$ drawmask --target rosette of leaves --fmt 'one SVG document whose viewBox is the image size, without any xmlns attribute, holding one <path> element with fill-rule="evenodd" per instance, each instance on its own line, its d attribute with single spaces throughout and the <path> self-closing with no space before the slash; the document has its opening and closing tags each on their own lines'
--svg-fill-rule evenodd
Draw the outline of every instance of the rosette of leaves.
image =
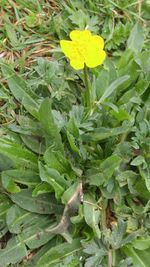
<svg viewBox="0 0 150 267">
<path fill-rule="evenodd" d="M 139 22 L 134 27 L 128 40 L 126 50 L 117 61 L 107 57 L 103 67 L 99 67 L 91 72 L 92 83 L 91 94 L 92 111 L 87 114 L 83 102 L 84 82 L 81 72 L 75 72 L 67 65 L 65 61 L 54 54 L 54 58 L 52 62 L 42 59 L 34 69 L 34 76 L 24 79 L 7 64 L 1 61 L 2 76 L 7 80 L 7 87 L 19 108 L 16 108 L 13 121 L 3 125 L 0 130 L 0 168 L 1 174 L 0 183 L 1 197 L 0 208 L 0 232 L 2 248 L 0 250 L 0 266 L 43 266 L 103 266 L 127 267 L 131 266 L 148 267 L 149 262 L 150 236 L 150 221 L 149 208 L 150 186 L 149 181 L 150 167 L 150 126 L 149 122 L 150 116 L 149 73 L 150 67 L 148 50 L 143 50 L 144 41 L 143 28 Z"/>
</svg>

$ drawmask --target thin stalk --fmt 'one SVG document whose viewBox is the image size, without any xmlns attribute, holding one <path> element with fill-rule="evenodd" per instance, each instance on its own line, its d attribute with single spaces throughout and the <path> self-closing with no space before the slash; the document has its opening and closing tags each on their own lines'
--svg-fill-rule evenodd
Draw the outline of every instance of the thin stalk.
<svg viewBox="0 0 150 267">
<path fill-rule="evenodd" d="M 113 265 L 112 266 L 113 262 L 112 251 L 110 248 L 108 251 L 108 267 L 112 267 Z"/>
<path fill-rule="evenodd" d="M 86 65 L 84 65 L 84 77 L 85 89 L 86 89 L 84 97 L 84 102 L 86 109 L 87 107 L 89 111 L 91 108 L 91 87 L 90 82 L 88 76 L 88 71 Z"/>
<path fill-rule="evenodd" d="M 101 215 L 101 226 L 103 235 L 104 243 L 105 241 L 105 233 L 107 229 L 107 216 L 106 212 L 107 204 L 107 200 L 103 198 L 102 197 L 101 208 L 102 206 Z M 108 258 L 107 256 L 108 262 L 108 267 L 113 267 L 113 251 L 109 246 L 108 251 Z"/>
<path fill-rule="evenodd" d="M 101 225 L 102 231 L 104 234 L 105 236 L 105 232 L 107 228 L 106 221 L 106 215 L 107 201 L 103 198 L 102 197 L 101 204 L 101 209 L 102 207 L 101 212 Z"/>
</svg>

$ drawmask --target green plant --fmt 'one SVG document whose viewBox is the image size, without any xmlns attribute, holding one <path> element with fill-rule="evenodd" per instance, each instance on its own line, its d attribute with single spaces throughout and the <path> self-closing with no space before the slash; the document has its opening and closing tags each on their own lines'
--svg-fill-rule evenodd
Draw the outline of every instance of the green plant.
<svg viewBox="0 0 150 267">
<path fill-rule="evenodd" d="M 4 59 L 0 62 L 2 81 L 2 98 L 7 108 L 4 121 L 0 130 L 0 169 L 1 173 L 0 182 L 0 236 L 4 244 L 0 251 L 0 266 L 57 267 L 95 266 L 110 267 L 149 267 L 150 231 L 150 218 L 149 209 L 150 185 L 149 181 L 150 169 L 150 81 L 149 77 L 150 67 L 149 57 L 150 53 L 146 46 L 147 32 L 141 22 L 137 22 L 130 33 L 124 53 L 119 46 L 118 41 L 112 40 L 115 45 L 108 47 L 115 56 L 106 58 L 104 65 L 90 71 L 89 78 L 91 82 L 90 101 L 90 113 L 84 104 L 85 82 L 82 70 L 75 73 L 57 49 L 53 49 L 53 60 L 40 58 L 22 78 L 22 70 L 17 70 L 17 60 L 11 67 Z M 83 1 L 76 3 L 68 0 L 68 8 L 63 1 L 64 10 L 61 19 L 70 11 L 70 16 L 65 25 L 56 28 L 57 15 L 53 17 L 54 32 L 60 38 L 68 33 L 74 22 L 80 28 L 81 22 L 74 17 L 79 15 L 73 10 L 78 6 L 83 5 Z M 97 18 L 86 15 L 85 24 L 90 19 L 94 32 L 98 31 Z M 99 0 L 94 5 L 91 1 L 87 1 L 88 9 L 97 11 L 99 7 Z M 104 3 L 113 8 L 115 3 L 111 1 L 102 1 L 102 10 L 106 11 Z M 34 1 L 30 2 L 30 8 L 34 10 Z M 116 1 L 120 9 L 121 1 Z M 121 10 L 129 9 L 124 5 Z M 29 3 L 25 0 L 24 5 Z M 118 51 L 114 51 L 118 46 Z"/>
</svg>

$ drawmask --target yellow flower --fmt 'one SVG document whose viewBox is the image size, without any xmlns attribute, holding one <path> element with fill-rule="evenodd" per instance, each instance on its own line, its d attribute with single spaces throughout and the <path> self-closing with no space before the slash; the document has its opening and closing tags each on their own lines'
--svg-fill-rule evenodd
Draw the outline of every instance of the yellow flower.
<svg viewBox="0 0 150 267">
<path fill-rule="evenodd" d="M 84 64 L 90 68 L 93 68 L 97 66 L 102 64 L 106 56 L 106 54 L 104 50 L 103 51 L 104 46 L 104 42 L 103 38 L 97 35 L 92 35 L 90 31 L 88 30 L 84 30 L 82 31 L 78 30 L 74 30 L 70 32 L 70 37 L 72 41 L 62 40 L 60 41 L 60 45 L 63 52 L 70 60 L 70 63 L 73 68 L 77 70 L 82 69 L 84 68 Z"/>
</svg>

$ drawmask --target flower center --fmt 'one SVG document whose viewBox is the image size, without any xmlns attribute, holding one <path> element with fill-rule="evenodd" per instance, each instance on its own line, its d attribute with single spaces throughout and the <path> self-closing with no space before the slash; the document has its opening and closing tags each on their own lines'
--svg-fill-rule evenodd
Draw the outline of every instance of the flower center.
<svg viewBox="0 0 150 267">
<path fill-rule="evenodd" d="M 76 41 L 75 44 L 76 50 L 78 54 L 81 58 L 85 60 L 85 58 L 87 51 L 87 43 L 82 41 L 83 42 L 79 41 Z"/>
</svg>

